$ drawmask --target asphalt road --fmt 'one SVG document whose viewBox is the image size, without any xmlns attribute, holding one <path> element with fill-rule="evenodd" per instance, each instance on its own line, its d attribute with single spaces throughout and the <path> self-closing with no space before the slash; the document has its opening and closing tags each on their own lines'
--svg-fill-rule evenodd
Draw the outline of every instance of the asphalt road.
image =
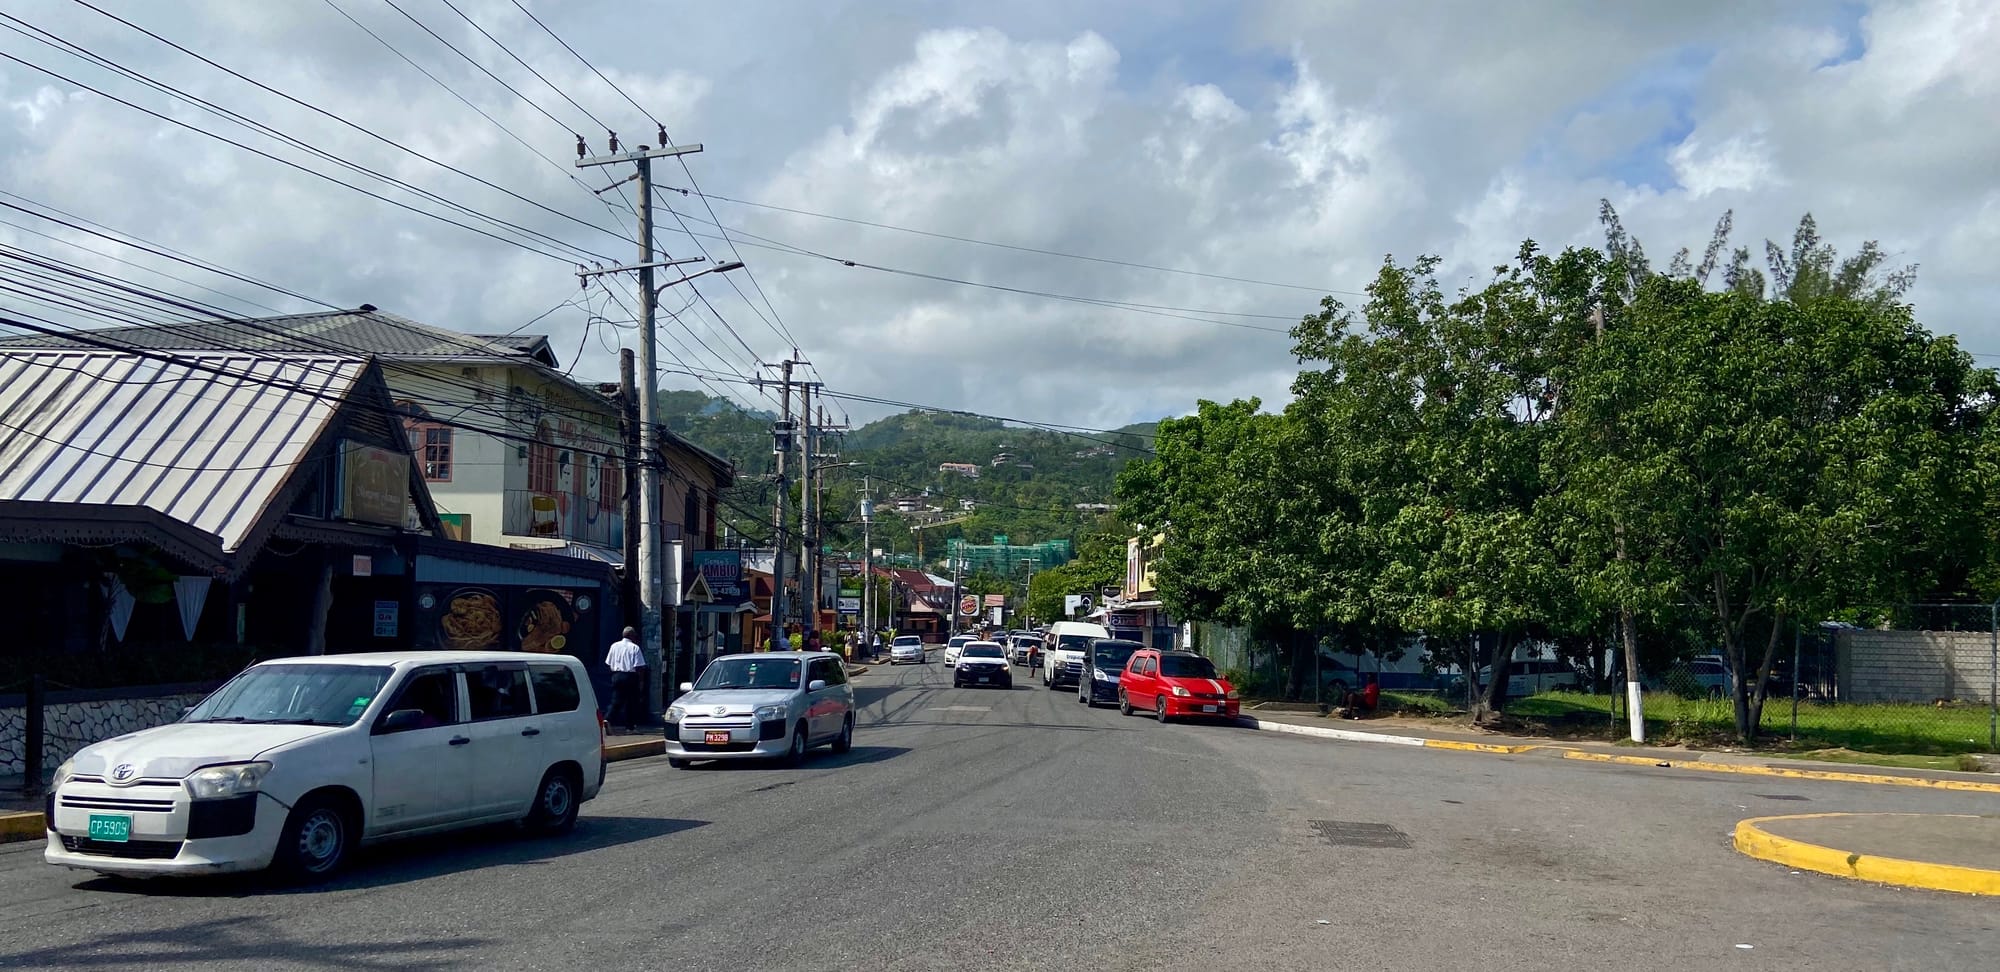
<svg viewBox="0 0 2000 972">
<path fill-rule="evenodd" d="M 531 841 L 501 830 L 372 848 L 329 887 L 279 891 L 255 881 L 112 882 L 42 865 L 37 844 L 0 846 L 0 967 L 48 969 L 957 969 L 1549 969 L 1553 968 L 1966 969 L 1991 967 L 2000 916 L 1989 900 L 1864 885 L 1754 862 L 1731 851 L 1728 832 L 1745 815 L 1840 810 L 1997 811 L 1993 797 L 1583 764 L 1530 754 L 1508 757 L 1327 742 L 1219 726 L 1167 725 L 1084 706 L 1025 680 L 1011 691 L 952 689 L 942 665 L 876 670 L 856 681 L 864 713 L 853 754 L 817 756 L 802 769 L 670 768 L 659 758 L 621 763 L 570 837 Z"/>
</svg>

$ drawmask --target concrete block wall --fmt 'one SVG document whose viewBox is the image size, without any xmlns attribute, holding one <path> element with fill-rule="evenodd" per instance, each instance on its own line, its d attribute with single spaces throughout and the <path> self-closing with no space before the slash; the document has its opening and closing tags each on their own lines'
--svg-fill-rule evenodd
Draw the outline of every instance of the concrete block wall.
<svg viewBox="0 0 2000 972">
<path fill-rule="evenodd" d="M 199 702 L 206 694 L 197 692 L 133 699 L 100 699 L 84 701 L 52 702 L 44 706 L 46 733 L 43 749 L 43 768 L 49 772 L 84 746 L 119 735 L 165 724 L 179 719 L 186 708 Z M 19 775 L 26 770 L 26 709 L 21 707 L 0 707 L 0 776 Z"/>
<path fill-rule="evenodd" d="M 1993 637 L 1990 632 L 1957 632 L 1855 629 L 1838 631 L 1835 636 L 1841 698 L 1854 702 L 1903 702 L 1926 703 L 1942 699 L 1970 702 L 1990 702 L 1994 660 Z"/>
</svg>

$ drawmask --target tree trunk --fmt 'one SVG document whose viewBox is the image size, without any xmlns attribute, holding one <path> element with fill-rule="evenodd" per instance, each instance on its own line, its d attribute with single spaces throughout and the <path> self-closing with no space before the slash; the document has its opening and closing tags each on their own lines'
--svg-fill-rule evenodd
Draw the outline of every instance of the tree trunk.
<svg viewBox="0 0 2000 972">
<path fill-rule="evenodd" d="M 1506 697 L 1506 690 L 1511 670 L 1512 643 L 1504 633 L 1494 632 L 1489 635 L 1492 640 L 1488 655 L 1491 676 L 1484 687 L 1474 711 L 1474 722 L 1486 722 L 1503 711 Z"/>
<path fill-rule="evenodd" d="M 1775 659 L 1780 634 L 1783 628 L 1784 615 L 1780 612 L 1774 615 L 1761 662 L 1754 668 L 1754 684 L 1745 686 L 1739 678 L 1736 693 L 1745 700 L 1740 704 L 1747 714 L 1747 721 L 1739 721 L 1739 729 L 1744 730 L 1744 741 L 1753 743 L 1761 729 L 1761 715 L 1766 696 L 1765 691 Z"/>
</svg>

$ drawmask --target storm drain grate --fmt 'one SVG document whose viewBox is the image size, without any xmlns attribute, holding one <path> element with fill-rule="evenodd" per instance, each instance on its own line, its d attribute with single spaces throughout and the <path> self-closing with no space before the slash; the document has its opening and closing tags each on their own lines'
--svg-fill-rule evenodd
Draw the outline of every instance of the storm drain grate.
<svg viewBox="0 0 2000 972">
<path fill-rule="evenodd" d="M 1783 794 L 1753 794 L 1761 799 L 1783 801 L 1808 801 L 1809 798 L 1801 795 Z"/>
<path fill-rule="evenodd" d="M 1387 824 L 1348 821 L 1312 820 L 1309 824 L 1322 840 L 1329 845 L 1380 848 L 1409 848 L 1413 846 L 1409 836 L 1395 827 Z"/>
</svg>

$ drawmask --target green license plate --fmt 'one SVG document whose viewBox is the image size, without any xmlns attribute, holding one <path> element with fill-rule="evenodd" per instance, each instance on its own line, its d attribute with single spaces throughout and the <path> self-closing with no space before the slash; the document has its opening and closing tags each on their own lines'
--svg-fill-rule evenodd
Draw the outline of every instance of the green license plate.
<svg viewBox="0 0 2000 972">
<path fill-rule="evenodd" d="M 90 839 L 110 843 L 121 843 L 129 841 L 132 817 L 124 815 L 90 814 L 88 820 L 88 835 Z"/>
</svg>

